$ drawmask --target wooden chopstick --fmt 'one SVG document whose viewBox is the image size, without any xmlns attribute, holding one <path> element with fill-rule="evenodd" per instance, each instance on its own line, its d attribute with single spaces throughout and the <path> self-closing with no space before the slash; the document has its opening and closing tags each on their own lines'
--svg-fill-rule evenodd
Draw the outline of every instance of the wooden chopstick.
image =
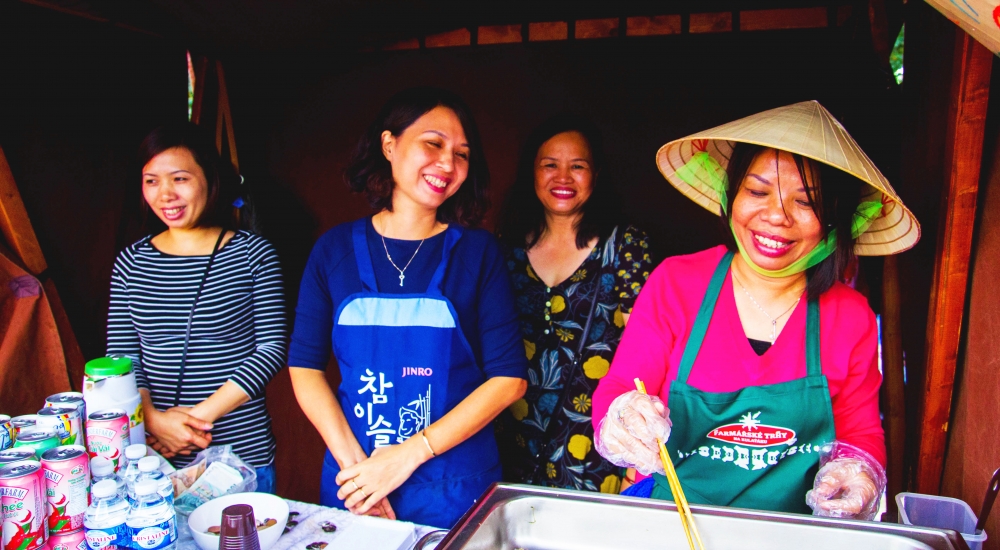
<svg viewBox="0 0 1000 550">
<path fill-rule="evenodd" d="M 659 453 L 669 485 L 675 499 L 683 527 L 691 550 L 705 550 L 705 548 L 696 525 L 687 500 L 684 494 L 674 466 L 664 443 L 657 438 L 657 443 L 659 447 Z M 645 384 L 638 378 L 633 379 L 637 389 L 642 395 L 647 395 Z M 694 538 L 692 541 L 692 533 Z"/>
</svg>

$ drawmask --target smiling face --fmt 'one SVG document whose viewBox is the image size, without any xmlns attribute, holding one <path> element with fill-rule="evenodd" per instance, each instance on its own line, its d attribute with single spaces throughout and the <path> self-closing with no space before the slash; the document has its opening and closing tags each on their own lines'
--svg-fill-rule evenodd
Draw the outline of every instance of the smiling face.
<svg viewBox="0 0 1000 550">
<path fill-rule="evenodd" d="M 537 153 L 535 163 L 535 191 L 547 214 L 566 215 L 577 215 L 592 194 L 594 177 L 593 168 L 593 160 L 589 146 L 583 135 L 574 131 L 557 134 L 542 144 Z"/>
<path fill-rule="evenodd" d="M 170 229 L 191 229 L 197 227 L 208 201 L 208 184 L 204 173 L 189 149 L 182 147 L 175 147 L 166 150 L 152 158 L 142 169 L 143 177 L 142 192 L 146 202 L 160 220 Z"/>
<path fill-rule="evenodd" d="M 815 185 L 817 172 L 809 159 L 804 160 L 809 182 L 803 182 L 796 163 L 791 154 L 782 151 L 776 155 L 775 149 L 766 149 L 754 158 L 733 202 L 731 220 L 735 235 L 754 263 L 766 270 L 779 270 L 790 265 L 813 250 L 824 237 L 821 224 L 814 210 L 806 190 L 806 185 Z"/>
<path fill-rule="evenodd" d="M 382 135 L 382 150 L 391 166 L 394 183 L 393 196 L 393 209 L 400 207 L 405 202 L 427 209 L 435 210 L 450 197 L 456 193 L 468 175 L 470 150 L 463 126 L 455 112 L 446 107 L 438 106 L 424 114 L 397 136 L 386 130 Z"/>
</svg>

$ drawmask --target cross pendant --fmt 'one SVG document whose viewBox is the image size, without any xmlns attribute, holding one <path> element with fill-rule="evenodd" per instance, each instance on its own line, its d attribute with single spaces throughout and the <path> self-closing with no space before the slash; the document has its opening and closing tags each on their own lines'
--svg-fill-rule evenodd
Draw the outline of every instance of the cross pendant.
<svg viewBox="0 0 1000 550">
<path fill-rule="evenodd" d="M 405 276 L 403 273 L 400 273 L 399 278 L 400 282 L 400 286 L 402 287 L 404 286 L 404 282 Z"/>
<path fill-rule="evenodd" d="M 776 327 L 777 321 L 773 319 L 772 323 L 771 340 L 772 345 L 773 345 L 776 339 Z"/>
</svg>

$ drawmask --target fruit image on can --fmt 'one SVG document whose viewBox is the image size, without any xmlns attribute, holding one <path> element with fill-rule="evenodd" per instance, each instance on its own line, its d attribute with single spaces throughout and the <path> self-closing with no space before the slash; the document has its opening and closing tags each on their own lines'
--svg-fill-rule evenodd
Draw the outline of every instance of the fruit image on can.
<svg viewBox="0 0 1000 550">
<path fill-rule="evenodd" d="M 86 426 L 88 451 L 91 458 L 100 456 L 111 461 L 116 472 L 120 469 L 125 448 L 130 444 L 130 420 L 128 414 L 122 409 L 108 409 L 91 413 L 87 419 Z"/>
<path fill-rule="evenodd" d="M 74 445 L 56 447 L 45 452 L 42 456 L 41 461 L 46 487 L 46 495 L 48 503 L 48 525 L 50 534 L 63 534 L 83 528 L 84 515 L 89 504 L 90 488 L 89 455 L 83 446 Z"/>
<path fill-rule="evenodd" d="M 4 550 L 33 550 L 45 548 L 46 538 L 44 483 L 39 462 L 33 461 L 25 461 L 0 467 L 0 503 L 3 512 L 2 537 Z"/>
<path fill-rule="evenodd" d="M 82 422 L 87 417 L 85 400 L 82 393 L 78 392 L 61 392 L 48 397 L 45 402 L 45 407 L 75 407 L 78 411 Z"/>
<path fill-rule="evenodd" d="M 8 449 L 13 446 L 14 438 L 14 432 L 10 417 L 6 415 L 0 415 L 0 451 Z"/>
<path fill-rule="evenodd" d="M 60 406 L 58 407 L 46 407 L 39 411 L 38 416 L 38 425 L 45 429 L 49 429 L 56 432 L 59 436 L 61 445 L 67 445 L 82 444 L 81 427 L 82 417 L 80 417 L 79 412 L 75 406 Z"/>
<path fill-rule="evenodd" d="M 88 550 L 84 530 L 80 529 L 66 534 L 58 534 L 50 535 L 48 545 L 49 550 Z"/>
<path fill-rule="evenodd" d="M 20 434 L 15 443 L 14 448 L 28 448 L 34 450 L 35 454 L 40 457 L 45 451 L 59 446 L 59 436 L 53 432 L 42 430 L 38 430 Z"/>
<path fill-rule="evenodd" d="M 37 415 L 21 415 L 23 416 L 18 416 L 11 419 L 11 426 L 14 432 L 14 441 L 16 442 L 17 439 L 22 432 L 26 433 L 35 430 L 37 426 Z"/>
<path fill-rule="evenodd" d="M 26 460 L 30 460 L 37 461 L 38 459 L 33 449 L 27 448 L 12 448 L 0 452 L 0 466 L 16 462 L 20 462 Z"/>
</svg>

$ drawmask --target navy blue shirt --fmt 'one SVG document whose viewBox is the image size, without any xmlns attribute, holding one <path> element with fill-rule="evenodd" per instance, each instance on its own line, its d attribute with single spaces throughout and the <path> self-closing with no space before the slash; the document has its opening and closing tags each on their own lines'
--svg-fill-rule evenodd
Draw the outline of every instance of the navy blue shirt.
<svg viewBox="0 0 1000 550">
<path fill-rule="evenodd" d="M 499 245 L 491 234 L 481 229 L 467 229 L 453 249 L 442 285 L 443 294 L 454 306 L 463 333 L 469 342 L 477 362 L 488 379 L 496 376 L 526 378 L 527 362 L 505 260 Z M 334 315 L 342 301 L 349 296 L 362 290 L 352 241 L 351 222 L 333 228 L 320 237 L 312 251 L 302 279 L 288 362 L 290 366 L 325 370 L 331 353 Z M 417 251 L 420 241 L 384 239 L 376 232 L 369 216 L 365 234 L 380 293 L 423 293 L 441 259 L 445 232 L 426 239 Z M 399 273 L 388 260 L 386 248 L 397 266 L 401 269 L 412 259 L 405 271 L 404 286 L 400 286 Z"/>
</svg>

